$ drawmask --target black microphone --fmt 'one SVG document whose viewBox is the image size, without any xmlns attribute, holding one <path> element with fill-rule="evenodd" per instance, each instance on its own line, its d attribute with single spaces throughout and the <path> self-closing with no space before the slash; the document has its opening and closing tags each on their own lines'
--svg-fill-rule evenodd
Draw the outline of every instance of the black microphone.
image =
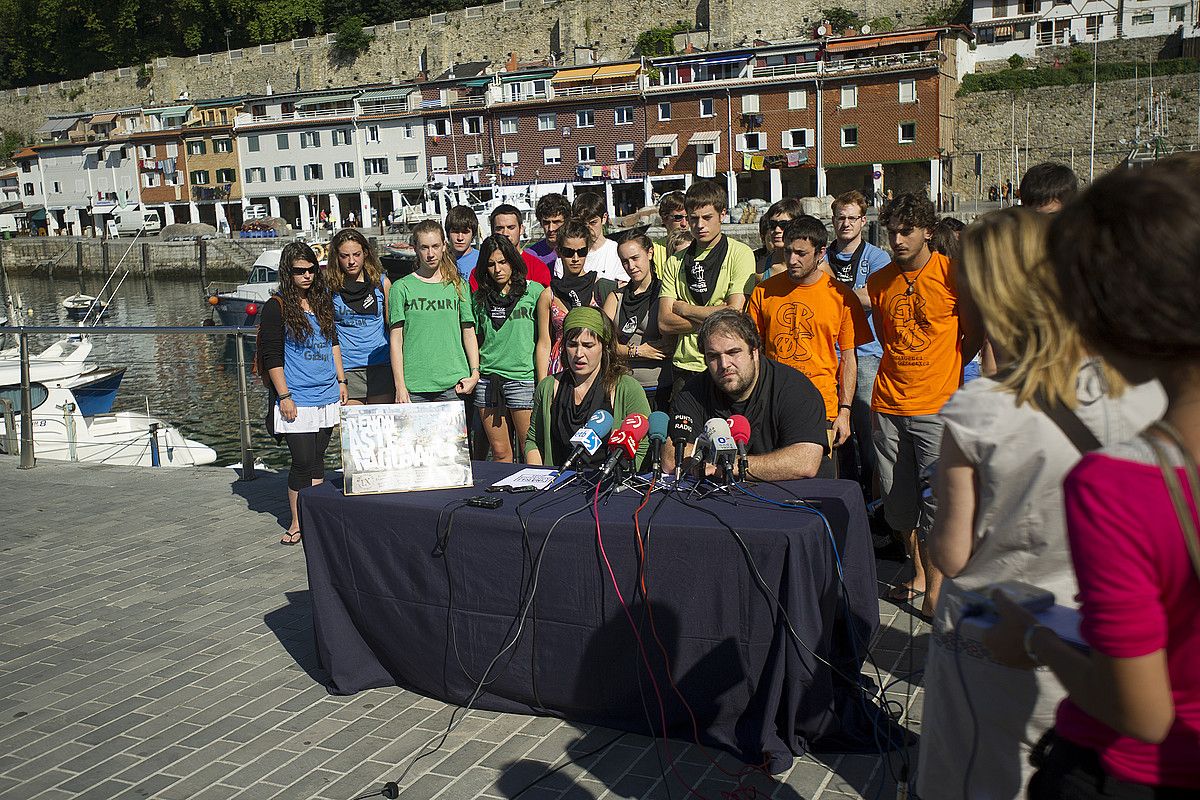
<svg viewBox="0 0 1200 800">
<path fill-rule="evenodd" d="M 671 423 L 670 437 L 675 444 L 675 481 L 680 480 L 687 447 L 695 442 L 696 437 L 694 421 L 690 416 L 682 414 L 676 414 Z"/>
</svg>

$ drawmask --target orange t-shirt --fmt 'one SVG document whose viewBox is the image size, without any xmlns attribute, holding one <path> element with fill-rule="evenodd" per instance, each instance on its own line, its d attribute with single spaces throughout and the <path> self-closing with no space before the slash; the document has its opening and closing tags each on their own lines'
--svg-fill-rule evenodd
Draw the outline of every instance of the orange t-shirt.
<svg viewBox="0 0 1200 800">
<path fill-rule="evenodd" d="M 944 255 L 933 252 L 924 267 L 904 274 L 893 262 L 868 277 L 867 287 L 875 317 L 875 326 L 883 351 L 872 399 L 872 410 L 899 416 L 935 415 L 962 383 L 962 353 L 958 295 L 954 267 Z M 913 281 L 911 294 L 908 281 Z"/>
<path fill-rule="evenodd" d="M 810 379 L 824 399 L 828 419 L 834 419 L 838 412 L 838 387 L 839 351 L 849 351 L 873 339 L 861 302 L 852 292 L 823 272 L 811 286 L 797 285 L 784 271 L 760 283 L 751 294 L 746 310 L 756 326 L 763 341 L 763 353 L 767 357 L 797 369 Z"/>
</svg>

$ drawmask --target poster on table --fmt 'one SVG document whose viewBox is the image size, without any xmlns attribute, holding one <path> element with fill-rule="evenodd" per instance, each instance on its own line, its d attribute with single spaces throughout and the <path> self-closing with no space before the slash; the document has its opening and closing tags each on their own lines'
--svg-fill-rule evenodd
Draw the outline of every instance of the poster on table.
<svg viewBox="0 0 1200 800">
<path fill-rule="evenodd" d="M 385 404 L 341 407 L 341 453 L 345 479 L 344 490 L 347 495 L 383 493 L 472 486 L 473 478 L 468 446 L 464 405 L 460 402 Z"/>
</svg>

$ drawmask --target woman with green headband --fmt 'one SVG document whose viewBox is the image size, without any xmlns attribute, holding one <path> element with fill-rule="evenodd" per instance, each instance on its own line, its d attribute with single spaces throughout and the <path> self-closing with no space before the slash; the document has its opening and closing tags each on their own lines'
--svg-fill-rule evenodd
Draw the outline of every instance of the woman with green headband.
<svg viewBox="0 0 1200 800">
<path fill-rule="evenodd" d="M 617 424 L 633 412 L 649 416 L 650 408 L 645 392 L 617 357 L 612 323 L 597 309 L 583 305 L 568 312 L 563 322 L 563 366 L 560 372 L 548 376 L 539 382 L 535 394 L 531 420 L 524 447 L 527 463 L 554 466 L 564 462 L 573 448 L 570 439 L 597 410 L 609 411 Z M 602 447 L 591 459 L 580 462 L 579 467 L 597 466 L 604 460 L 606 453 Z M 643 441 L 639 449 L 639 460 L 645 453 L 647 443 Z"/>
</svg>

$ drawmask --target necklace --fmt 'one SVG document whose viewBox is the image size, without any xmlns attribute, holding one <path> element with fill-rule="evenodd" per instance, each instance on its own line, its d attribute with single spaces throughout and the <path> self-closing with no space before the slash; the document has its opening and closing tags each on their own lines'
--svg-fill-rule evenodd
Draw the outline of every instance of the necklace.
<svg viewBox="0 0 1200 800">
<path fill-rule="evenodd" d="M 929 262 L 928 262 L 919 269 L 911 280 L 908 278 L 904 271 L 900 270 L 900 275 L 905 281 L 907 285 L 905 292 L 905 296 L 913 296 L 916 292 L 915 285 L 924 269 L 928 266 Z"/>
</svg>

